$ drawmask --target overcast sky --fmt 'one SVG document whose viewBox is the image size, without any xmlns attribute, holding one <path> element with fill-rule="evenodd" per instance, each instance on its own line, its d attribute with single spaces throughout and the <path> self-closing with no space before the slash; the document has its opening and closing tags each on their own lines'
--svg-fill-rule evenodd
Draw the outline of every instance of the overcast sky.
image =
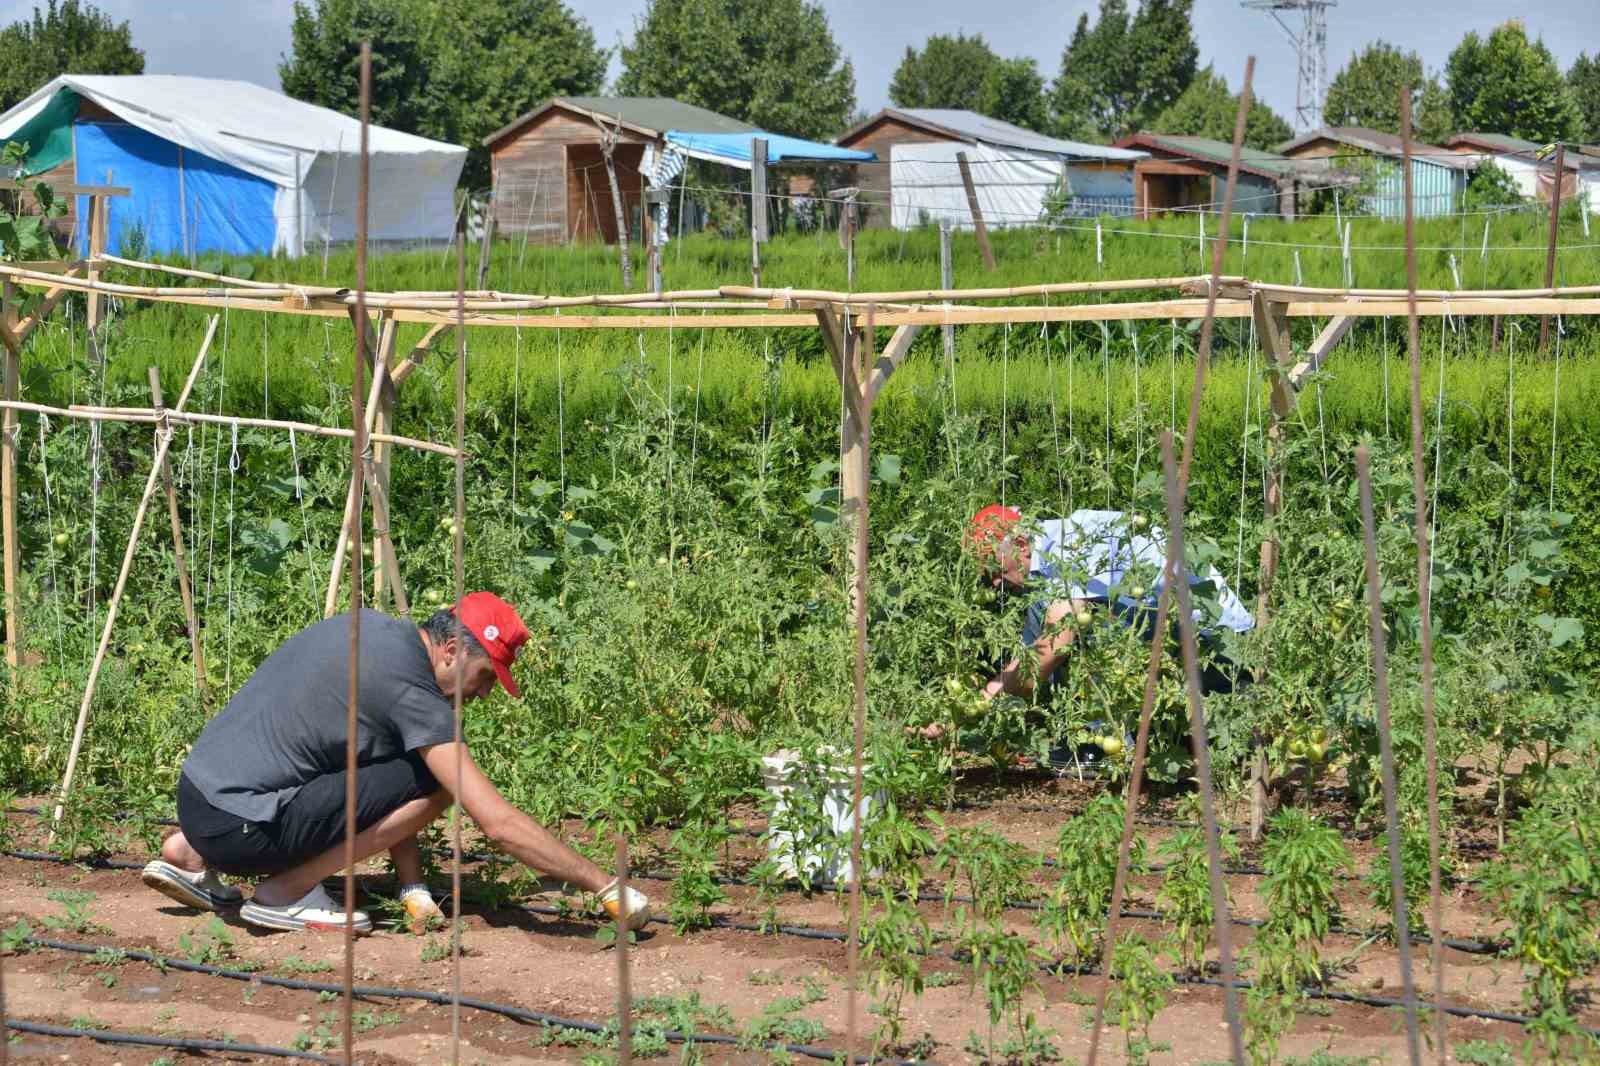
<svg viewBox="0 0 1600 1066">
<path fill-rule="evenodd" d="M 822 0 L 840 45 L 855 65 L 859 106 L 870 111 L 886 106 L 888 81 L 906 46 L 935 33 L 981 33 L 1002 54 L 1033 56 L 1047 80 L 1057 72 L 1062 49 L 1080 13 L 1097 8 L 1098 0 L 1002 0 L 991 7 L 958 0 Z M 1532 34 L 1542 37 L 1565 70 L 1579 52 L 1600 53 L 1600 22 L 1595 19 L 1595 0 L 1541 0 L 1527 5 L 1498 0 L 1342 0 L 1328 12 L 1329 77 L 1358 49 L 1377 38 L 1420 53 L 1430 70 L 1438 70 L 1461 37 L 1471 29 L 1484 34 L 1513 13 L 1523 18 Z M 293 0 L 91 0 L 115 18 L 131 22 L 135 44 L 145 52 L 148 72 L 241 78 L 277 88 L 277 63 L 288 49 Z M 1195 0 L 1196 35 L 1202 65 L 1210 62 L 1237 89 L 1248 54 L 1257 55 L 1257 94 L 1292 123 L 1295 98 L 1295 60 L 1280 29 L 1266 13 L 1242 9 L 1237 0 Z M 646 0 L 567 0 L 592 25 L 600 44 L 614 48 L 629 37 Z M 33 0 L 0 0 L 0 23 L 24 17 L 34 8 Z"/>
</svg>

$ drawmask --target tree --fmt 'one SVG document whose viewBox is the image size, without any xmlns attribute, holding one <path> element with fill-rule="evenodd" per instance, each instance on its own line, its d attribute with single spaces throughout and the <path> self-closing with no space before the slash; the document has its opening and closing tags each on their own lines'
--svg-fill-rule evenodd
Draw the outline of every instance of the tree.
<svg viewBox="0 0 1600 1066">
<path fill-rule="evenodd" d="M 1044 132 L 1049 124 L 1044 82 L 1032 57 L 998 60 L 990 69 L 984 80 L 977 110 L 982 114 L 1035 131 Z"/>
<path fill-rule="evenodd" d="M 1190 25 L 1193 0 L 1143 0 L 1136 15 L 1129 15 L 1127 0 L 1100 0 L 1097 20 L 1091 28 L 1087 14 L 1081 15 L 1061 62 L 1061 69 L 1050 94 L 1056 129 L 1062 136 L 1115 138 L 1145 127 L 1177 100 L 1196 75 L 1198 51 Z"/>
<path fill-rule="evenodd" d="M 1486 39 L 1470 32 L 1450 55 L 1446 64 L 1450 112 L 1462 130 L 1502 133 L 1542 143 L 1577 137 L 1583 119 L 1549 50 L 1541 40 L 1530 41 L 1520 20 L 1509 21 L 1494 29 Z"/>
<path fill-rule="evenodd" d="M 920 52 L 908 46 L 889 86 L 889 99 L 897 108 L 946 108 L 982 111 L 984 89 L 991 72 L 1001 61 L 980 34 L 971 36 L 960 34 L 955 36 L 933 35 L 928 38 Z"/>
<path fill-rule="evenodd" d="M 1208 65 L 1195 78 L 1177 101 L 1154 120 L 1150 129 L 1162 133 L 1197 135 L 1231 143 L 1238 112 L 1238 95 L 1230 92 L 1226 81 Z M 1292 128 L 1267 105 L 1253 98 L 1247 115 L 1244 145 L 1267 151 L 1292 136 Z"/>
<path fill-rule="evenodd" d="M 1420 141 L 1431 143 L 1451 134 L 1447 100 L 1437 80 L 1427 75 L 1420 57 L 1416 52 L 1407 52 L 1385 42 L 1377 42 L 1354 54 L 1329 85 L 1323 108 L 1324 123 L 1337 126 L 1360 126 L 1395 134 L 1400 134 L 1399 95 L 1403 87 L 1410 89 L 1414 129 Z"/>
<path fill-rule="evenodd" d="M 1600 142 L 1600 53 L 1593 58 L 1582 52 L 1568 71 L 1567 80 L 1571 94 L 1579 110 L 1580 120 L 1579 137 L 1588 142 Z"/>
<path fill-rule="evenodd" d="M 0 30 L 0 54 L 6 58 L 0 66 L 0 110 L 8 109 L 61 74 L 100 74 L 123 75 L 144 73 L 144 53 L 133 45 L 128 22 L 117 23 L 96 7 L 73 0 L 50 0 L 45 8 L 34 7 L 31 18 L 20 20 Z"/>
<path fill-rule="evenodd" d="M 602 81 L 610 53 L 596 46 L 591 29 L 559 0 L 297 0 L 291 30 L 291 52 L 279 66 L 281 84 L 288 95 L 350 114 L 357 113 L 360 41 L 374 40 L 372 118 L 375 123 L 470 148 L 462 182 L 472 188 L 488 185 L 488 153 L 480 140 L 550 96 L 596 92 Z"/>
<path fill-rule="evenodd" d="M 666 96 L 701 106 L 775 132 L 806 138 L 825 138 L 842 131 L 856 104 L 853 66 L 843 58 L 821 6 L 808 0 L 764 0 L 759 5 L 730 0 L 650 0 L 631 44 L 622 47 L 622 72 L 617 84 L 618 94 Z"/>
</svg>

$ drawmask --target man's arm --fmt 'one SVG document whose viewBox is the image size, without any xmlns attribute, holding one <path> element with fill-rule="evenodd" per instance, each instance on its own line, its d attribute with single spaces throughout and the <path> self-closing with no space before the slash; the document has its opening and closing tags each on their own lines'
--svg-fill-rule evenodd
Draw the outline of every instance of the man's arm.
<svg viewBox="0 0 1600 1066">
<path fill-rule="evenodd" d="M 458 745 L 452 741 L 419 749 L 424 761 L 442 787 L 456 799 L 490 840 L 528 867 L 592 892 L 599 892 L 611 882 L 611 877 L 508 802 L 476 764 L 465 744 L 459 745 L 461 779 L 458 787 L 456 781 Z"/>
<path fill-rule="evenodd" d="M 1032 646 L 1037 665 L 1036 670 L 1024 671 L 1022 659 L 1013 659 L 987 682 L 981 692 L 985 699 L 993 700 L 1003 692 L 1025 697 L 1032 694 L 1039 679 L 1050 677 L 1065 661 L 1076 638 L 1076 631 L 1072 624 L 1076 613 L 1088 607 L 1087 602 L 1079 600 L 1058 600 L 1051 603 L 1046 613 L 1043 634 Z"/>
</svg>

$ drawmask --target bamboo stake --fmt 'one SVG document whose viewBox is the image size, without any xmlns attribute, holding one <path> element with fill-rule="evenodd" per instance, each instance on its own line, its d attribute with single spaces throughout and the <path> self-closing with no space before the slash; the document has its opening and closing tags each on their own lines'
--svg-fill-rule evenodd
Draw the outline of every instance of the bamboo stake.
<svg viewBox="0 0 1600 1066">
<path fill-rule="evenodd" d="M 177 498 L 169 459 L 163 456 L 160 467 L 167 502 L 175 555 L 175 564 L 181 599 L 185 613 L 198 692 L 203 697 L 208 693 L 204 656 L 185 556 L 184 539 Z M 153 408 L 159 412 L 164 408 L 158 369 L 154 366 L 147 368 Z"/>
<path fill-rule="evenodd" d="M 333 554 L 330 576 L 324 604 L 324 617 L 332 617 L 335 612 L 346 553 L 354 540 L 359 540 L 359 519 L 352 521 L 353 510 L 359 502 L 352 496 L 347 496 L 346 507 Z M 387 367 L 382 358 L 375 360 L 373 377 L 364 408 L 363 430 L 369 439 L 373 439 Z M 375 522 L 384 532 L 383 536 L 387 538 L 389 525 L 387 515 L 380 518 L 375 514 Z M 364 331 L 358 328 L 357 333 L 365 339 Z M 362 466 L 367 466 L 363 457 Z"/>
<path fill-rule="evenodd" d="M 1551 199 L 1547 253 L 1544 272 L 1544 283 L 1547 289 L 1553 286 L 1555 273 L 1559 233 L 1559 221 L 1564 178 L 1565 144 L 1557 141 L 1554 159 L 1554 176 Z M 1542 353 L 1549 346 L 1550 316 L 1541 316 L 1539 349 Z"/>
<path fill-rule="evenodd" d="M 104 662 L 121 600 L 136 552 L 144 518 L 154 493 L 173 436 L 169 427 L 164 427 L 155 450 L 155 457 L 135 514 L 116 583 L 108 607 L 97 651 L 90 668 L 74 728 L 69 754 L 52 819 L 52 842 L 70 792 L 99 673 Z M 180 412 L 186 404 L 205 361 L 220 320 L 217 316 L 213 316 L 190 373 L 185 382 L 174 409 Z"/>
<path fill-rule="evenodd" d="M 464 810 L 460 805 L 459 792 L 464 766 L 463 714 L 465 655 L 462 649 L 465 633 L 458 611 L 455 630 L 457 643 L 455 690 L 453 695 L 454 721 L 455 780 L 457 784 L 452 821 L 452 932 L 451 947 L 452 969 L 452 1066 L 460 1066 L 460 1020 L 462 989 L 461 962 L 461 903 L 462 825 Z M 464 450 L 458 446 L 455 465 L 454 532 L 452 536 L 454 603 L 460 605 L 465 593 L 465 467 Z M 464 442 L 466 398 L 466 330 L 458 327 L 456 331 L 457 351 L 454 412 L 455 438 L 459 446 Z M 465 228 L 457 236 L 457 292 L 465 290 Z M 458 296 L 457 322 L 464 316 L 463 299 Z"/>
<path fill-rule="evenodd" d="M 862 848 L 863 763 L 865 738 L 867 641 L 870 457 L 871 413 L 874 395 L 859 384 L 859 368 L 874 363 L 875 308 L 869 305 L 865 331 L 849 331 L 844 362 L 853 373 L 841 377 L 841 387 L 860 392 L 858 423 L 856 427 L 855 482 L 858 495 L 854 532 L 853 553 L 854 674 L 853 805 L 851 816 L 851 872 L 848 939 L 846 944 L 848 981 L 846 1057 L 856 1055 L 858 1023 L 861 886 L 864 876 Z M 858 358 L 857 347 L 865 341 L 865 359 Z"/>
<path fill-rule="evenodd" d="M 353 430 L 343 427 L 329 427 L 303 422 L 190 412 L 168 411 L 166 419 L 175 424 L 211 424 L 284 430 L 292 430 L 302 435 L 349 439 L 356 435 Z M 76 405 L 65 409 L 24 402 L 2 401 L 0 407 L 94 421 L 117 421 L 133 423 L 154 423 L 158 421 L 155 411 L 145 408 L 101 407 L 85 405 Z M 367 439 L 450 457 L 456 455 L 452 446 L 391 434 L 372 433 Z"/>
<path fill-rule="evenodd" d="M 1139 798 L 1157 687 L 1175 585 L 1181 585 L 1186 603 L 1188 578 L 1181 550 L 1181 538 L 1169 527 L 1167 550 L 1134 752 L 1124 809 L 1124 820 L 1105 931 L 1101 963 L 1102 981 L 1097 998 L 1088 1059 L 1089 1066 L 1097 1064 L 1117 928 L 1126 891 L 1130 848 Z M 1180 503 L 1187 493 L 1190 464 L 1198 427 L 1198 413 L 1206 384 L 1217 301 L 1222 284 L 1226 248 L 1231 232 L 1231 218 L 1256 60 L 1251 56 L 1247 61 L 1240 97 L 1218 236 L 1212 246 L 1212 272 L 1207 285 L 1207 310 L 1197 348 L 1195 375 L 1183 444 L 1183 460 L 1176 479 Z M 1232 986 L 1231 944 L 1225 905 L 1213 912 L 1225 991 L 1225 1008 L 1235 1066 L 1244 1066 L 1236 993 Z M 1208 861 L 1214 896 L 1222 874 L 1213 818 L 1208 819 Z M 1210 797 L 1209 771 L 1202 785 L 1202 800 Z M 1163 450 L 1171 452 L 1171 431 L 1163 435 Z"/>
<path fill-rule="evenodd" d="M 616 858 L 618 906 L 616 945 L 617 955 L 618 1038 L 617 1066 L 631 1066 L 631 995 L 629 930 L 628 925 L 628 883 L 629 873 L 627 840 L 624 834 L 618 833 L 616 837 Z"/>
<path fill-rule="evenodd" d="M 1384 627 L 1371 481 L 1369 449 L 1363 443 L 1356 450 L 1373 661 L 1378 736 L 1380 744 L 1380 763 L 1387 829 L 1389 867 L 1397 946 L 1399 952 L 1409 1057 L 1412 1066 L 1420 1066 L 1420 1046 L 1417 1016 L 1417 1000 L 1414 979 L 1397 804 L 1386 658 L 1386 635 Z M 1441 933 L 1436 926 L 1430 939 L 1438 939 Z"/>
<path fill-rule="evenodd" d="M 1410 89 L 1402 87 L 1400 97 L 1405 213 L 1410 409 L 1415 537 L 1417 549 L 1417 593 L 1419 601 L 1427 802 L 1428 806 L 1430 869 L 1430 965 L 1433 975 L 1433 1028 L 1435 1048 L 1440 1066 L 1445 1066 L 1447 1028 L 1444 993 L 1444 961 L 1439 931 L 1443 929 L 1440 856 L 1441 832 L 1438 798 L 1438 778 L 1431 599 L 1431 563 L 1420 372 L 1420 341 L 1415 290 L 1417 276 L 1411 159 L 1412 147 Z"/>
<path fill-rule="evenodd" d="M 360 643 L 362 596 L 362 567 L 361 552 L 350 553 L 350 620 L 348 640 L 345 785 L 343 976 L 343 1054 L 345 1066 L 354 1066 L 354 943 L 355 883 L 359 754 L 358 740 Z M 371 41 L 363 41 L 360 50 L 359 85 L 360 149 L 358 176 L 355 260 L 356 284 L 356 317 L 360 327 L 368 323 L 365 301 L 369 200 L 369 136 L 371 85 Z M 368 351 L 368 329 L 356 328 L 350 396 L 353 432 L 345 537 L 353 542 L 359 534 L 362 506 L 364 442 L 363 376 L 373 354 Z"/>
<path fill-rule="evenodd" d="M 0 420 L 0 538 L 3 542 L 3 578 L 6 646 L 5 655 L 9 681 L 14 686 L 19 676 L 21 628 L 18 617 L 18 586 L 19 580 L 17 533 L 18 521 L 17 498 L 17 452 L 20 427 L 16 411 L 6 407 Z M 18 398 L 20 379 L 20 344 L 12 330 L 14 286 L 8 279 L 0 288 L 0 328 L 4 338 L 3 367 L 0 371 L 0 399 L 11 403 Z"/>
</svg>

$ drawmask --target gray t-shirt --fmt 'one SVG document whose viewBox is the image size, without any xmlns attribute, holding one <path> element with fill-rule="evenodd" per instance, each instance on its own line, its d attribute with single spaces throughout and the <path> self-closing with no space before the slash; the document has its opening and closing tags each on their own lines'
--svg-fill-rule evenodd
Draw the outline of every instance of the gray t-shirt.
<svg viewBox="0 0 1600 1066">
<path fill-rule="evenodd" d="M 254 822 L 270 823 L 306 782 L 346 769 L 349 612 L 315 624 L 293 637 L 267 658 L 201 733 L 182 770 L 212 806 Z M 424 644 L 414 622 L 363 609 L 360 629 L 358 733 L 358 759 L 360 766 L 392 759 L 419 748 L 454 740 L 454 708 L 436 683 Z"/>
</svg>

